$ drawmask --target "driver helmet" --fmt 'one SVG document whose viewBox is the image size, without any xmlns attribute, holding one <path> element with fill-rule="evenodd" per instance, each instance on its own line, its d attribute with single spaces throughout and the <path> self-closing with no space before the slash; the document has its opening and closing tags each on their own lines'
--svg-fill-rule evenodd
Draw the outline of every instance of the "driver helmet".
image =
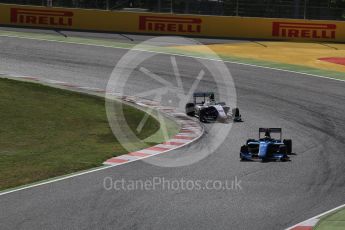
<svg viewBox="0 0 345 230">
<path fill-rule="evenodd" d="M 265 139 L 271 139 L 271 136 L 269 130 L 266 130 L 265 133 Z"/>
</svg>

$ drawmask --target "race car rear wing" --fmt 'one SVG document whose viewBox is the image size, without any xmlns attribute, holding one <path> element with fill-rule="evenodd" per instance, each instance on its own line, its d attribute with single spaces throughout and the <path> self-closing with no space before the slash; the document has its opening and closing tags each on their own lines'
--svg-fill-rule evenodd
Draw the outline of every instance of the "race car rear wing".
<svg viewBox="0 0 345 230">
<path fill-rule="evenodd" d="M 203 104 L 206 100 L 206 98 L 210 98 L 212 95 L 214 99 L 214 93 L 212 92 L 195 92 L 194 94 L 193 92 L 194 104 Z M 198 102 L 197 99 L 197 98 L 201 98 L 202 100 L 202 102 Z"/>
<path fill-rule="evenodd" d="M 215 93 L 211 92 L 195 92 L 194 94 L 193 92 L 193 97 L 208 97 L 213 94 Z"/>
<path fill-rule="evenodd" d="M 261 137 L 261 133 L 265 133 L 265 136 L 269 136 L 270 138 L 271 134 L 272 133 L 279 133 L 280 135 L 280 140 L 282 140 L 282 129 L 280 128 L 259 128 L 259 140 Z"/>
</svg>

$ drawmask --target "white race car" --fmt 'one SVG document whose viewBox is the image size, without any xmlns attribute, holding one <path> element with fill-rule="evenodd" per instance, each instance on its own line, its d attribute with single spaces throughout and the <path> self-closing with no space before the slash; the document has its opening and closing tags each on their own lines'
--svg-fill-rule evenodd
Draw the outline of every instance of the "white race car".
<svg viewBox="0 0 345 230">
<path fill-rule="evenodd" d="M 224 122 L 229 121 L 231 118 L 235 122 L 241 122 L 242 120 L 241 115 L 238 108 L 234 108 L 230 113 L 230 107 L 223 102 L 216 103 L 214 93 L 206 92 L 202 92 L 200 93 L 194 93 L 193 96 L 194 101 L 186 104 L 185 108 L 187 116 L 194 116 L 198 117 L 201 122 L 213 122 L 217 121 Z"/>
</svg>

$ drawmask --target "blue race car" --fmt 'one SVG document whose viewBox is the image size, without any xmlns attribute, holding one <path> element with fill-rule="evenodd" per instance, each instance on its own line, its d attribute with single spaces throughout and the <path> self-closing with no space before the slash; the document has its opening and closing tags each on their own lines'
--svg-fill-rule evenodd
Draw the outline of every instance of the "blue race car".
<svg viewBox="0 0 345 230">
<path fill-rule="evenodd" d="M 282 142 L 282 128 L 259 128 L 259 140 L 251 139 L 247 140 L 246 145 L 241 146 L 240 155 L 240 159 L 243 161 L 261 160 L 262 162 L 269 161 L 278 161 L 276 160 L 285 161 L 289 161 L 289 154 L 292 154 L 292 141 L 288 139 L 284 139 Z M 271 137 L 271 133 L 276 133 L 280 134 L 280 139 L 275 139 Z M 262 133 L 264 133 L 264 137 L 260 137 Z"/>
</svg>

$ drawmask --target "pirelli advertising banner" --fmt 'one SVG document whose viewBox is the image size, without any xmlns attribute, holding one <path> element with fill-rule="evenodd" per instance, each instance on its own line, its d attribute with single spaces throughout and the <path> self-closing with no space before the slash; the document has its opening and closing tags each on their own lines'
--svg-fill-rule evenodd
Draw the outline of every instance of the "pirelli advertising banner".
<svg viewBox="0 0 345 230">
<path fill-rule="evenodd" d="M 180 35 L 199 36 L 216 37 L 266 39 L 324 41 L 345 42 L 345 22 L 335 21 L 280 19 L 252 18 L 213 16 L 185 15 L 144 13 L 133 12 L 111 11 L 76 9 L 39 7 L 4 4 L 0 4 L 0 25 L 6 25 L 65 29 L 116 32 Z"/>
</svg>

